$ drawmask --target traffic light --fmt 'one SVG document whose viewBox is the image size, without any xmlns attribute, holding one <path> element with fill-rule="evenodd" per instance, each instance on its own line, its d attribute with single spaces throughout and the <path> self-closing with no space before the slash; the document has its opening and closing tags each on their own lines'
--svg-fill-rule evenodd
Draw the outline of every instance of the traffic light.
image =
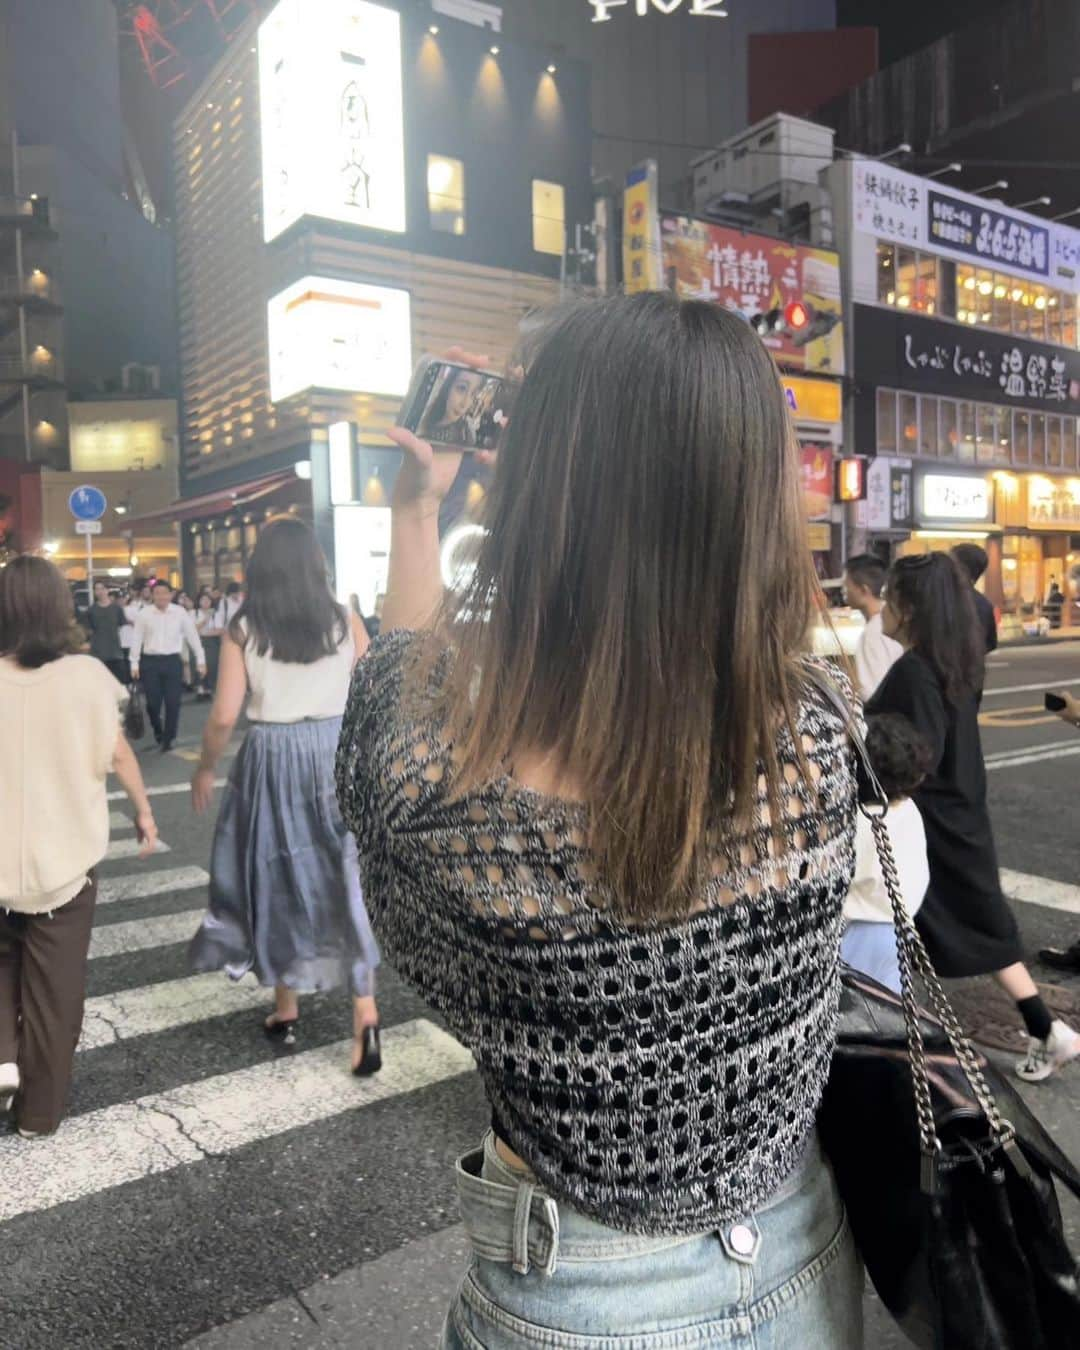
<svg viewBox="0 0 1080 1350">
<path fill-rule="evenodd" d="M 795 345 L 801 347 L 815 339 L 827 336 L 842 319 L 838 312 L 818 310 L 812 305 L 802 300 L 795 300 L 780 308 L 775 308 L 753 315 L 750 320 L 751 327 L 763 338 L 775 335 L 785 336 Z"/>
</svg>

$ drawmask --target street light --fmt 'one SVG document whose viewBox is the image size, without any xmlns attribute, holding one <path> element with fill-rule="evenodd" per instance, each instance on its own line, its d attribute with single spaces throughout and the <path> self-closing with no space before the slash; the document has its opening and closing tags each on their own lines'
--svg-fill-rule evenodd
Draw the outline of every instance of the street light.
<svg viewBox="0 0 1080 1350">
<path fill-rule="evenodd" d="M 963 168 L 962 164 L 958 162 L 952 162 L 944 166 L 926 174 L 925 177 L 930 178 L 936 178 L 944 175 L 948 173 L 957 173 L 962 172 Z"/>
<path fill-rule="evenodd" d="M 970 189 L 972 195 L 979 195 L 983 193 L 999 190 L 1007 190 L 1009 186 L 1008 180 L 1000 179 L 976 189 Z"/>
<path fill-rule="evenodd" d="M 1035 206 L 1047 206 L 1051 204 L 1052 198 L 1046 194 L 1027 201 L 1015 204 L 1016 209 L 1023 209 Z"/>
</svg>

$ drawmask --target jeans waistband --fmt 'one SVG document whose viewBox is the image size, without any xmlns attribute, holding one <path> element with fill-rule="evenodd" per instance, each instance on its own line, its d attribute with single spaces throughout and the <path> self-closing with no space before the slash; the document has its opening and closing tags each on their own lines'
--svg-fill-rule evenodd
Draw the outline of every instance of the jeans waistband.
<svg viewBox="0 0 1080 1350">
<path fill-rule="evenodd" d="M 639 1235 L 610 1228 L 555 1201 L 530 1173 L 519 1173 L 498 1156 L 492 1132 L 487 1133 L 481 1147 L 458 1158 L 455 1174 L 463 1225 L 475 1253 L 483 1259 L 508 1264 L 519 1274 L 527 1274 L 532 1265 L 551 1276 L 560 1261 L 568 1263 L 641 1257 L 697 1241 L 711 1233 Z M 809 1140 L 803 1158 L 784 1184 L 760 1207 L 759 1213 L 782 1203 L 800 1189 L 808 1169 L 821 1163 L 820 1147 L 815 1133 Z M 721 1235 L 727 1249 L 726 1233 Z"/>
</svg>

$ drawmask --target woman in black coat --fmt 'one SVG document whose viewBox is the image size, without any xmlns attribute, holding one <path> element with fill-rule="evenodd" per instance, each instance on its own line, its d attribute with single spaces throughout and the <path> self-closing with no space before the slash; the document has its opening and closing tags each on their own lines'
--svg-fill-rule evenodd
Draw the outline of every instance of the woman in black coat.
<svg viewBox="0 0 1080 1350">
<path fill-rule="evenodd" d="M 954 559 L 940 552 L 899 559 L 889 576 L 882 631 L 906 648 L 867 705 L 867 714 L 900 713 L 912 722 L 931 746 L 935 768 L 913 795 L 924 819 L 932 884 L 915 920 L 937 972 L 949 978 L 991 973 L 1016 1002 L 1031 1038 L 1027 1056 L 1017 1064 L 1017 1074 L 1028 1081 L 1042 1081 L 1080 1054 L 1080 1036 L 1063 1022 L 1053 1020 L 1024 964 L 1016 921 L 1002 892 L 987 802 L 987 783 L 977 721 L 977 692 L 982 688 L 983 658 L 970 587 Z"/>
</svg>

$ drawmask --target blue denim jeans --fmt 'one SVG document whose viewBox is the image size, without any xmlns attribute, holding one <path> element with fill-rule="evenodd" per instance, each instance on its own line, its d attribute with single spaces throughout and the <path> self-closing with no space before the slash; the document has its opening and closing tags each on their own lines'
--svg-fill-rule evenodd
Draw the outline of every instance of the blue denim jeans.
<svg viewBox="0 0 1080 1350">
<path fill-rule="evenodd" d="M 814 1137 L 798 1170 L 760 1210 L 718 1231 L 687 1237 L 633 1235 L 609 1228 L 557 1202 L 498 1157 L 490 1134 L 482 1148 L 458 1160 L 457 1179 L 463 1222 L 473 1250 L 472 1263 L 446 1320 L 442 1350 L 670 1350 L 675 1347 L 733 1347 L 739 1350 L 862 1350 L 862 1271 L 830 1167 Z"/>
</svg>

